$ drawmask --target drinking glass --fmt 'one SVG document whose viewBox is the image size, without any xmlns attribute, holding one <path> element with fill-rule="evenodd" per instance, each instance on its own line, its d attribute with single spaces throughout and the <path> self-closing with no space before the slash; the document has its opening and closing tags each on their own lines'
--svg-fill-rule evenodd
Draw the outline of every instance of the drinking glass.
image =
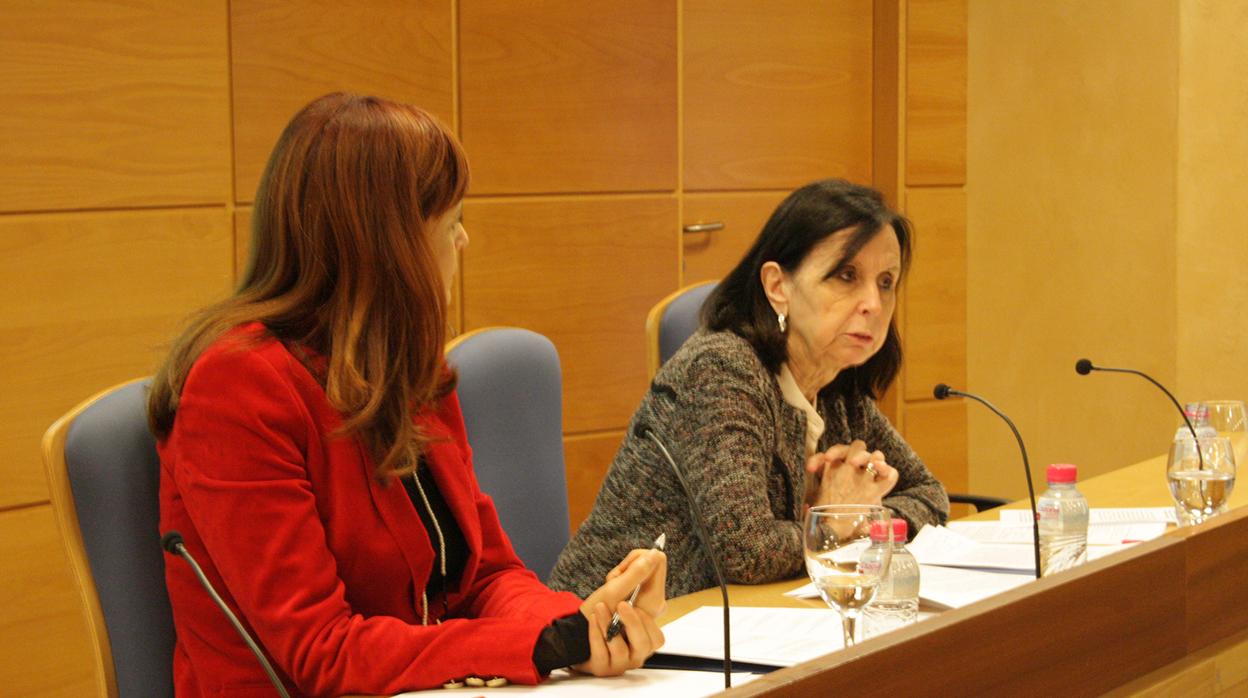
<svg viewBox="0 0 1248 698">
<path fill-rule="evenodd" d="M 1229 438 L 1221 437 L 1179 438 L 1172 443 L 1168 459 L 1167 474 L 1169 487 L 1176 506 L 1180 526 L 1198 524 L 1225 511 L 1234 486 L 1236 467 L 1233 449 Z"/>
<path fill-rule="evenodd" d="M 841 616 L 845 647 L 854 646 L 856 623 L 861 611 L 874 597 L 882 575 L 888 570 L 891 558 L 891 528 L 887 511 L 879 505 L 826 505 L 811 508 L 806 515 L 803 528 L 804 553 L 808 574 L 825 602 Z M 881 551 L 882 555 L 874 555 L 864 564 L 863 555 L 871 545 L 870 532 L 873 521 L 890 531 L 890 539 Z"/>
<path fill-rule="evenodd" d="M 1222 436 L 1229 436 L 1233 434 L 1248 431 L 1248 417 L 1245 410 L 1245 402 L 1238 400 L 1217 400 L 1204 402 L 1207 408 L 1209 424 Z"/>
</svg>

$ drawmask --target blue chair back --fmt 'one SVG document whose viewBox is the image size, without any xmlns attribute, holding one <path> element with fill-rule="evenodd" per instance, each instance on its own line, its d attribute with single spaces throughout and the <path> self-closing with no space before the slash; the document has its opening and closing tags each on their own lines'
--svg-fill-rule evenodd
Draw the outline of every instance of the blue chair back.
<svg viewBox="0 0 1248 698">
<path fill-rule="evenodd" d="M 173 696 L 172 663 L 175 635 L 164 575 L 164 562 L 159 530 L 159 460 L 146 418 L 146 401 L 150 380 L 127 382 L 85 402 L 53 425 L 44 437 L 44 455 L 54 507 L 91 627 L 101 678 L 102 696 Z"/>
<path fill-rule="evenodd" d="M 457 339 L 448 348 L 448 360 L 459 372 L 458 393 L 473 454 L 474 468 L 482 490 L 492 497 L 503 526 L 521 560 L 545 582 L 570 536 L 569 515 L 562 437 L 561 369 L 558 354 L 552 342 L 540 334 L 517 328 L 486 328 Z"/>
<path fill-rule="evenodd" d="M 648 356 L 651 375 L 657 373 L 659 367 L 676 353 L 688 338 L 699 329 L 701 308 L 719 282 L 710 281 L 684 287 L 658 302 L 649 312 L 647 320 Z"/>
</svg>

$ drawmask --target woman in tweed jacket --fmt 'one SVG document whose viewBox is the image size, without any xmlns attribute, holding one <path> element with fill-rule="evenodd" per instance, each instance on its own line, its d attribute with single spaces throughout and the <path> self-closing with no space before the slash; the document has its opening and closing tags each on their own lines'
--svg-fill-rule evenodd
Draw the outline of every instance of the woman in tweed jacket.
<svg viewBox="0 0 1248 698">
<path fill-rule="evenodd" d="M 878 191 L 839 180 L 823 180 L 796 190 L 777 208 L 744 258 L 719 286 L 703 308 L 703 327 L 660 370 L 635 414 L 590 515 L 559 558 L 549 585 L 583 595 L 598 587 L 617 561 L 632 548 L 644 547 L 661 532 L 667 533 L 668 589 L 675 596 L 714 586 L 713 566 L 694 534 L 687 501 L 673 472 L 645 430 L 652 430 L 684 471 L 729 583 L 761 583 L 797 576 L 803 568 L 800 522 L 806 506 L 833 503 L 881 503 L 909 523 L 909 531 L 947 520 L 948 500 L 944 489 L 875 406 L 875 400 L 896 377 L 902 354 L 893 318 L 898 287 L 909 264 L 912 234 L 907 220 L 888 209 Z"/>
</svg>

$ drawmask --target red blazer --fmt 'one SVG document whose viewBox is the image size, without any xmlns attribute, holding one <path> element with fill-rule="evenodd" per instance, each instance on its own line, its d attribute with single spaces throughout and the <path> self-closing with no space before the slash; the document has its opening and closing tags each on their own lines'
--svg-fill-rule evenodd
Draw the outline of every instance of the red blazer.
<svg viewBox="0 0 1248 698">
<path fill-rule="evenodd" d="M 374 464 L 357 438 L 331 438 L 341 419 L 307 369 L 279 342 L 263 335 L 263 327 L 252 323 L 210 346 L 195 363 L 183 388 L 172 432 L 159 446 L 161 465 L 161 531 L 177 529 L 209 578 L 263 648 L 292 694 L 391 693 L 438 686 L 450 679 L 472 675 L 505 677 L 515 683 L 534 684 L 540 679 L 531 657 L 539 632 L 555 618 L 577 611 L 581 602 L 573 594 L 551 592 L 516 558 L 489 497 L 479 491 L 457 397 L 452 393 L 416 421 L 434 440 L 425 459 L 470 548 L 460 587 L 448 589 L 448 620 L 422 627 L 419 598 L 431 571 L 433 546 L 401 482 L 381 484 L 373 476 Z M 262 668 L 182 560 L 166 556 L 166 576 L 177 635 L 173 677 L 178 696 L 273 696 Z M 431 620 L 440 614 L 439 589 L 429 589 Z M 261 337 L 258 344 L 241 347 L 234 339 L 246 333 Z"/>
</svg>

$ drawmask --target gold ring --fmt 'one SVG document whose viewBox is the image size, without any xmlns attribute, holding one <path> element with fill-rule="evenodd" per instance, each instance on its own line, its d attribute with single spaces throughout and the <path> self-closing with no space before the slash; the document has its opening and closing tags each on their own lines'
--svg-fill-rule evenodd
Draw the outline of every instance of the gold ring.
<svg viewBox="0 0 1248 698">
<path fill-rule="evenodd" d="M 878 479 L 880 475 L 871 462 L 865 465 L 865 470 L 872 475 L 873 479 Z"/>
</svg>

